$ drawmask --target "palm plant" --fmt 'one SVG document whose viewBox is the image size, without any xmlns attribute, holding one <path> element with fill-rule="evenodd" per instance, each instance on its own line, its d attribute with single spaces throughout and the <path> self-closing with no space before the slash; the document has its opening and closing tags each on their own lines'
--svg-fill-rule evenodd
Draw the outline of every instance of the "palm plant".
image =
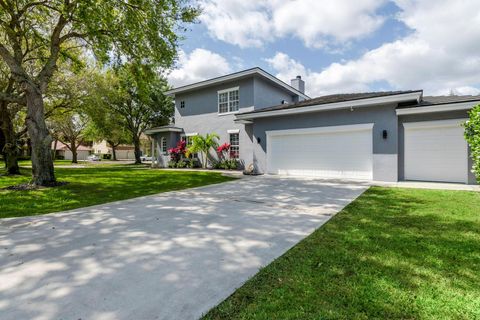
<svg viewBox="0 0 480 320">
<path fill-rule="evenodd" d="M 188 151 L 190 154 L 194 153 L 198 153 L 201 155 L 201 159 L 202 167 L 206 168 L 207 164 L 208 154 L 211 148 L 217 148 L 218 144 L 219 135 L 215 133 L 211 133 L 204 136 L 200 135 L 193 136 L 192 140 L 192 144 L 188 147 Z"/>
</svg>

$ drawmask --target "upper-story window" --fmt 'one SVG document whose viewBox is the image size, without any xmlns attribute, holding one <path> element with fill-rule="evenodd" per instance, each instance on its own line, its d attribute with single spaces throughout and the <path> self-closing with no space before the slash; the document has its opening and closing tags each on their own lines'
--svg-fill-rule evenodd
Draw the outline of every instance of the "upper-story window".
<svg viewBox="0 0 480 320">
<path fill-rule="evenodd" d="M 181 101 L 180 102 L 180 108 L 185 108 L 185 101 L 183 100 Z"/>
<path fill-rule="evenodd" d="M 224 113 L 228 113 L 235 112 L 239 110 L 239 89 L 237 86 L 236 88 L 232 88 L 220 91 L 218 91 L 218 111 L 220 114 Z"/>
</svg>

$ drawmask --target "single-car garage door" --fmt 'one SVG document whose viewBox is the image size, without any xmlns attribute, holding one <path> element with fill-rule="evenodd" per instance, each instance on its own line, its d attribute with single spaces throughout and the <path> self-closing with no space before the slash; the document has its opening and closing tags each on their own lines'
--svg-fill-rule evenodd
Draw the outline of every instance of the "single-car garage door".
<svg viewBox="0 0 480 320">
<path fill-rule="evenodd" d="M 428 181 L 468 183 L 468 146 L 463 135 L 464 130 L 460 124 L 464 121 L 456 119 L 457 120 L 428 121 L 409 123 L 404 123 L 404 129 L 405 145 L 404 149 L 405 175 L 405 180 L 417 180 Z"/>
<path fill-rule="evenodd" d="M 311 128 L 305 129 L 267 131 L 267 169 L 270 174 L 277 174 L 335 178 L 373 179 L 373 139 L 372 132 L 373 124 L 363 124 L 359 125 L 353 125 Z"/>
</svg>

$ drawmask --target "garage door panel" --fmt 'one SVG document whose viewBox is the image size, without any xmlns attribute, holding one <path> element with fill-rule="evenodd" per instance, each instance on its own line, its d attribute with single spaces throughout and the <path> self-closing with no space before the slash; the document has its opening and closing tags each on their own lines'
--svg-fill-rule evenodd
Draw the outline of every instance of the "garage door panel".
<svg viewBox="0 0 480 320">
<path fill-rule="evenodd" d="M 337 178 L 345 178 L 372 179 L 372 134 L 371 129 L 368 130 L 344 131 L 336 132 L 318 132 L 296 133 L 279 134 L 273 135 L 268 137 L 268 169 L 269 173 L 289 175 L 311 176 Z"/>
<path fill-rule="evenodd" d="M 463 129 L 460 124 L 460 120 L 445 121 L 405 124 L 405 180 L 417 180 L 447 182 L 458 182 L 465 183 L 468 179 L 468 146 L 463 136 Z"/>
</svg>

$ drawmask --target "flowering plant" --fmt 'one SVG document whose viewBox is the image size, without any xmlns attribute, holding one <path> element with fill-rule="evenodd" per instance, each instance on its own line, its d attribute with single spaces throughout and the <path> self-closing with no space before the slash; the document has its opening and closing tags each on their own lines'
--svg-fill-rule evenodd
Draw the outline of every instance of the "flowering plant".
<svg viewBox="0 0 480 320">
<path fill-rule="evenodd" d="M 220 159 L 225 159 L 225 156 L 228 152 L 230 148 L 230 144 L 228 143 L 224 143 L 217 148 L 217 152 Z"/>
<path fill-rule="evenodd" d="M 180 160 L 181 156 L 185 155 L 186 149 L 186 141 L 182 141 L 184 140 L 178 142 L 176 147 L 175 148 L 171 148 L 167 150 L 170 155 L 170 157 L 171 161 L 175 161 L 175 162 Z"/>
</svg>

